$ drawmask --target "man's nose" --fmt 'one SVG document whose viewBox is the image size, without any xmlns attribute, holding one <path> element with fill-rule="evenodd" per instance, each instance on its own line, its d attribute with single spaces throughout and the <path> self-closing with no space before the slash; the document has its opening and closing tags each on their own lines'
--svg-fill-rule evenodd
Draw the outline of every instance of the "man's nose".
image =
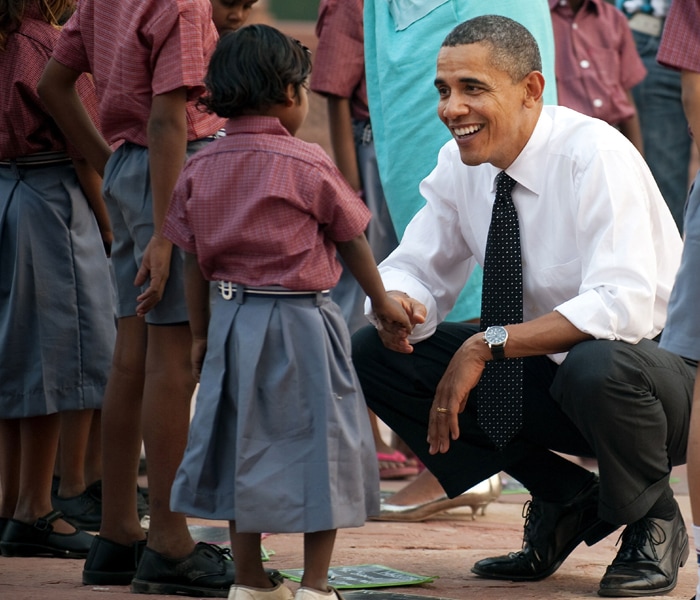
<svg viewBox="0 0 700 600">
<path fill-rule="evenodd" d="M 440 108 L 442 116 L 447 119 L 451 119 L 469 112 L 469 108 L 467 104 L 456 95 L 453 94 L 442 100 Z"/>
</svg>

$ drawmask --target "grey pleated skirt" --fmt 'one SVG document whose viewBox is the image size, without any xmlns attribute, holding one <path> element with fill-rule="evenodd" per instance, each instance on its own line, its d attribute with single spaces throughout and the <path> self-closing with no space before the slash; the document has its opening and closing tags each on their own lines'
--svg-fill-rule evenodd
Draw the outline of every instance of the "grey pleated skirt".
<svg viewBox="0 0 700 600">
<path fill-rule="evenodd" d="M 379 511 L 379 482 L 375 450 L 365 403 L 350 356 L 349 335 L 338 306 L 329 299 L 246 297 L 242 304 L 214 293 L 208 347 L 186 451 L 173 486 L 171 509 L 203 518 L 235 520 L 238 532 L 310 532 L 363 525 L 367 517 Z"/>
<path fill-rule="evenodd" d="M 0 418 L 20 418 L 50 414 L 61 411 L 100 408 L 109 372 L 115 337 L 113 293 L 108 263 L 96 221 L 70 164 L 39 167 L 0 168 Z"/>
<path fill-rule="evenodd" d="M 669 301 L 667 319 L 660 343 L 661 347 L 674 353 L 695 361 L 700 360 L 700 317 L 697 306 L 700 295 L 700 218 L 700 172 L 695 179 L 687 200 L 684 215 L 684 244 L 681 263 Z"/>
</svg>

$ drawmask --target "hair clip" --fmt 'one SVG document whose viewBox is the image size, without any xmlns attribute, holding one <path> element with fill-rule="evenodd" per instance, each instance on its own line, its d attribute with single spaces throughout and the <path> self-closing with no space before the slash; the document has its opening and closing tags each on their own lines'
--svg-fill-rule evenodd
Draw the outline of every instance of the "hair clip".
<svg viewBox="0 0 700 600">
<path fill-rule="evenodd" d="M 300 41 L 297 39 L 290 36 L 293 41 L 294 42 L 309 55 L 313 54 L 312 53 L 310 49 Z"/>
</svg>

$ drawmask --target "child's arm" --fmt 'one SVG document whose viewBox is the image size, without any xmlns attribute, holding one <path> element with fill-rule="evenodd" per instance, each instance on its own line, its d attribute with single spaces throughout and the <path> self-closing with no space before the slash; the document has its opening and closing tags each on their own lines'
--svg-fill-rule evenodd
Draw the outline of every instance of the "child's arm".
<svg viewBox="0 0 700 600">
<path fill-rule="evenodd" d="M 622 134 L 629 139 L 632 144 L 636 147 L 639 152 L 643 155 L 643 140 L 639 118 L 631 91 L 627 90 L 628 99 L 630 103 L 635 109 L 634 115 L 623 121 L 618 124 L 619 129 Z"/>
<path fill-rule="evenodd" d="M 104 176 L 104 167 L 111 154 L 111 149 L 97 129 L 82 103 L 75 87 L 76 82 L 81 73 L 69 68 L 54 60 L 50 59 L 37 86 L 37 90 L 42 101 L 53 118 L 66 136 L 77 149 L 81 155 L 87 159 L 100 176 Z"/>
<path fill-rule="evenodd" d="M 405 306 L 387 294 L 380 276 L 370 247 L 364 233 L 347 242 L 336 242 L 337 249 L 349 269 L 371 301 L 373 311 L 381 328 L 406 340 L 415 323 L 411 322 L 411 316 Z"/>
<path fill-rule="evenodd" d="M 335 162 L 338 168 L 355 191 L 361 191 L 362 186 L 357 159 L 352 123 L 350 100 L 339 96 L 329 95 L 327 99 L 330 136 Z"/>
<path fill-rule="evenodd" d="M 202 367 L 207 347 L 207 337 L 210 314 L 209 283 L 202 275 L 196 255 L 189 253 L 185 253 L 185 295 L 188 311 L 190 328 L 192 335 L 191 361 L 194 379 L 199 382 Z"/>
<path fill-rule="evenodd" d="M 153 236 L 148 245 L 134 283 L 139 286 L 149 282 L 147 289 L 137 297 L 137 315 L 143 316 L 160 301 L 169 275 L 172 250 L 172 243 L 161 236 L 161 229 L 174 187 L 185 161 L 187 142 L 186 103 L 186 89 L 183 87 L 168 93 L 154 96 L 147 129 L 149 162 L 153 203 Z"/>
<path fill-rule="evenodd" d="M 89 164 L 85 159 L 73 159 L 73 164 L 75 169 L 83 191 L 94 214 L 99 228 L 107 257 L 111 252 L 111 246 L 113 242 L 113 233 L 105 201 L 101 193 L 102 179 L 99 175 Z"/>
</svg>

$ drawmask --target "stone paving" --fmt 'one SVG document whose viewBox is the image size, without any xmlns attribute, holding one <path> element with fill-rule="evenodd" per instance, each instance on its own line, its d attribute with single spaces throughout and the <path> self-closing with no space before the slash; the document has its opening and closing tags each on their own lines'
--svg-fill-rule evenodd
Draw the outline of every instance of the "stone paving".
<svg viewBox="0 0 700 600">
<path fill-rule="evenodd" d="M 618 533 L 614 533 L 593 547 L 579 546 L 554 575 L 540 582 L 518 583 L 480 579 L 470 573 L 471 566 L 477 559 L 519 549 L 522 537 L 522 505 L 528 496 L 524 494 L 503 495 L 487 508 L 485 515 L 477 515 L 473 520 L 469 508 L 456 509 L 424 522 L 410 523 L 384 522 L 367 522 L 362 528 L 339 530 L 332 566 L 378 564 L 416 574 L 437 577 L 432 583 L 410 586 L 385 588 L 382 595 L 353 592 L 347 600 L 415 600 L 415 596 L 434 599 L 467 600 L 502 600 L 508 598 L 527 600 L 560 600 L 576 598 L 597 598 L 598 582 L 608 564 L 615 556 Z M 126 586 L 94 587 L 81 585 L 82 560 L 38 558 L 0 558 L 0 600 L 120 600 L 135 597 Z M 302 536 L 294 534 L 268 536 L 262 544 L 273 554 L 266 566 L 279 569 L 302 568 Z M 678 585 L 674 591 L 660 598 L 689 600 L 695 592 L 696 568 L 692 558 L 680 572 Z M 688 526 L 690 522 L 690 512 L 683 468 L 674 470 L 674 489 Z M 191 524 L 226 527 L 224 522 L 209 522 L 192 519 Z M 397 490 L 403 482 L 383 482 L 382 489 Z"/>
</svg>

